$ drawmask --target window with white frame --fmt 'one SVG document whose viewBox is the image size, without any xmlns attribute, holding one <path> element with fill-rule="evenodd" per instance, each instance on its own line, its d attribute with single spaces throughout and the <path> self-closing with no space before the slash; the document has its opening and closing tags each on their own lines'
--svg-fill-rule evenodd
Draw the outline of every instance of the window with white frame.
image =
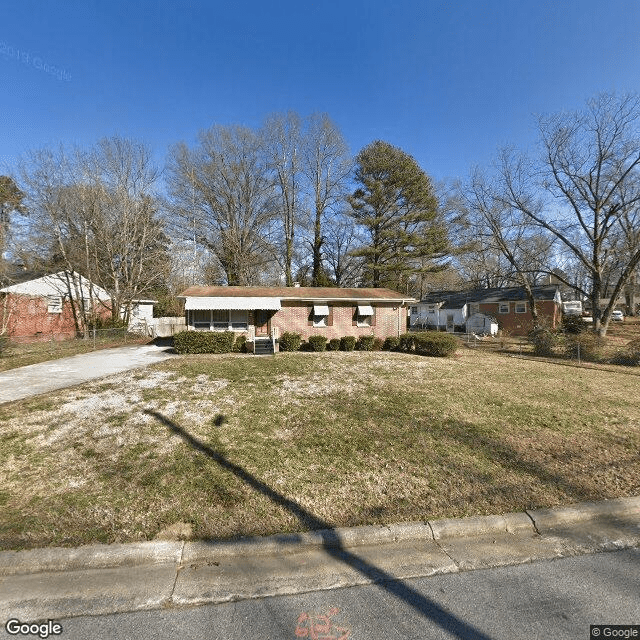
<svg viewBox="0 0 640 640">
<path fill-rule="evenodd" d="M 526 313 L 527 309 L 527 303 L 525 302 L 516 302 L 515 305 L 515 313 Z"/>
<path fill-rule="evenodd" d="M 48 313 L 62 313 L 62 296 L 55 296 L 51 295 L 47 297 L 47 307 Z"/>
<path fill-rule="evenodd" d="M 229 325 L 229 310 L 212 310 L 212 328 L 215 330 L 227 330 Z"/>
<path fill-rule="evenodd" d="M 498 313 L 503 314 L 508 314 L 510 311 L 510 307 L 508 302 L 502 302 L 498 303 Z"/>
<path fill-rule="evenodd" d="M 192 323 L 195 329 L 210 330 L 211 326 L 211 314 L 210 310 L 191 310 L 191 317 Z"/>
<path fill-rule="evenodd" d="M 231 310 L 229 313 L 229 320 L 230 330 L 235 331 L 244 331 L 248 330 L 248 311 L 244 310 Z"/>
<path fill-rule="evenodd" d="M 244 331 L 248 330 L 248 310 L 192 310 L 192 323 L 195 329 L 223 331 Z"/>
</svg>

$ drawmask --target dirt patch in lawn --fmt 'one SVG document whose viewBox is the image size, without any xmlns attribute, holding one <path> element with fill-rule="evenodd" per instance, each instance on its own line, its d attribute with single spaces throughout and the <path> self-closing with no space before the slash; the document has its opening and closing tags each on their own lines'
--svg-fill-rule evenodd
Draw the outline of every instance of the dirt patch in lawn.
<svg viewBox="0 0 640 640">
<path fill-rule="evenodd" d="M 637 378 L 624 369 L 605 371 L 574 368 L 463 349 L 452 359 L 437 359 L 391 353 L 295 353 L 266 358 L 247 356 L 187 356 L 30 400 L 0 406 L 0 453 L 4 462 L 0 475 L 0 547 L 7 548 L 147 540 L 179 529 L 180 537 L 217 538 L 302 530 L 320 521 L 333 527 L 505 512 L 640 493 L 640 410 Z M 314 515 L 311 520 L 301 517 L 302 510 Z"/>
</svg>

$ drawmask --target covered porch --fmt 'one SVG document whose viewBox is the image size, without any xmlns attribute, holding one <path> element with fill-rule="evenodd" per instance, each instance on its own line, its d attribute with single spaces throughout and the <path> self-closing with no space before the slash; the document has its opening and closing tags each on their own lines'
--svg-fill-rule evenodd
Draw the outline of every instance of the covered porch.
<svg viewBox="0 0 640 640">
<path fill-rule="evenodd" d="M 246 336 L 246 345 L 249 352 L 260 354 L 267 353 L 275 353 L 278 349 L 278 327 L 272 327 L 272 318 L 281 308 L 280 298 L 248 296 L 231 296 L 229 297 L 185 297 L 185 317 L 187 330 L 202 331 L 229 331 Z"/>
</svg>

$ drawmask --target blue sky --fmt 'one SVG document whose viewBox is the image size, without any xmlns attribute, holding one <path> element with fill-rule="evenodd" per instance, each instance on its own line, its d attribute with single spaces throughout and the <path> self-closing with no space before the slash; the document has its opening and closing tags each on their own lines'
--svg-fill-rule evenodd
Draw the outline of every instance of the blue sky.
<svg viewBox="0 0 640 640">
<path fill-rule="evenodd" d="M 529 146 L 535 139 L 535 114 L 582 107 L 586 99 L 602 91 L 638 91 L 640 87 L 640 3 L 636 0 L 511 0 L 339 0 L 245 2 L 192 0 L 93 1 L 4 0 L 0 30 L 0 84 L 1 96 L 0 173 L 12 172 L 23 151 L 57 143 L 88 146 L 102 137 L 117 134 L 147 142 L 162 165 L 170 144 L 181 141 L 193 144 L 198 131 L 219 123 L 258 126 L 266 114 L 293 110 L 303 115 L 325 111 L 340 127 L 353 153 L 375 139 L 386 140 L 413 155 L 427 173 L 437 179 L 464 177 L 472 165 L 489 163 L 499 145 Z"/>
</svg>

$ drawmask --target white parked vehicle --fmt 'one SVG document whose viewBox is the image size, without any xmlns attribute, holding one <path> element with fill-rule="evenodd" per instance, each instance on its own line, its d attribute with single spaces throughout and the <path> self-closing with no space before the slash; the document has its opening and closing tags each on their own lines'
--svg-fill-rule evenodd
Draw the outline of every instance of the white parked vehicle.
<svg viewBox="0 0 640 640">
<path fill-rule="evenodd" d="M 621 322 L 624 321 L 624 315 L 622 311 L 620 310 L 615 310 L 612 312 L 611 319 L 613 321 L 617 321 Z"/>
</svg>

